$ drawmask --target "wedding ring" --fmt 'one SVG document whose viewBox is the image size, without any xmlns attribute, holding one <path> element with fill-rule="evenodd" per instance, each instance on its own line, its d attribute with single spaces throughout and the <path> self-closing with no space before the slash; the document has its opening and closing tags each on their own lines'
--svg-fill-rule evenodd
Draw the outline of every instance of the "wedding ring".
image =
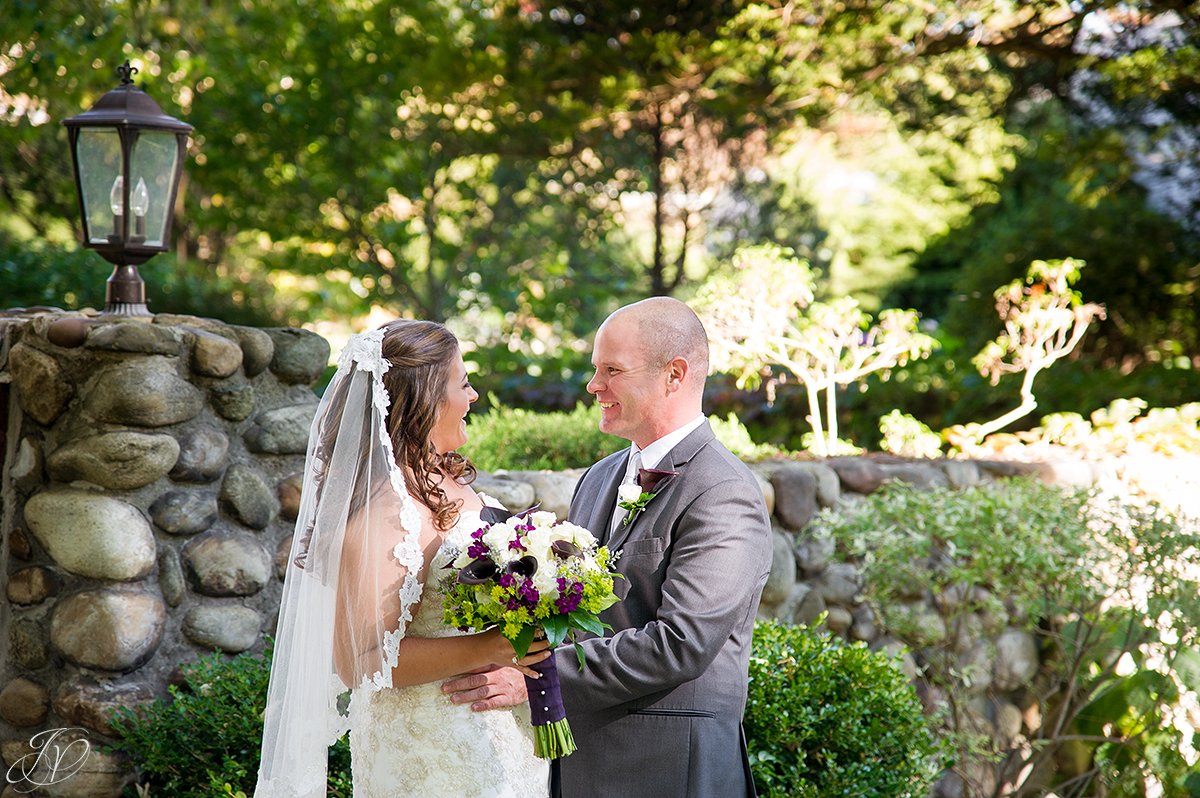
<svg viewBox="0 0 1200 798">
<path fill-rule="evenodd" d="M 511 659 L 512 663 L 515 665 L 519 664 L 518 663 L 518 658 L 514 653 L 514 655 Z"/>
</svg>

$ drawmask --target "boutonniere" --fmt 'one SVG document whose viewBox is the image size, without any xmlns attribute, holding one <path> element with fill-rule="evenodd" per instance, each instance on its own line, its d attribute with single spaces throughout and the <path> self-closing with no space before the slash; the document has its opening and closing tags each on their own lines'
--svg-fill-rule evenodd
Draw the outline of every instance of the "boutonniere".
<svg viewBox="0 0 1200 798">
<path fill-rule="evenodd" d="M 635 482 L 621 485 L 618 490 L 618 506 L 628 511 L 623 521 L 623 526 L 630 525 L 638 513 L 645 509 L 647 504 L 661 491 L 662 484 L 671 477 L 676 476 L 678 472 L 644 468 L 639 470 Z"/>
</svg>

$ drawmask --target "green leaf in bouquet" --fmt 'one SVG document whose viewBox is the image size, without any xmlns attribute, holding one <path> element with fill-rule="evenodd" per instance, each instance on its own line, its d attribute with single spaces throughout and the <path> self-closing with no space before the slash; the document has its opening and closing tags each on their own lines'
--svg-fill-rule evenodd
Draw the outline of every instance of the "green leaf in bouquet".
<svg viewBox="0 0 1200 798">
<path fill-rule="evenodd" d="M 560 645 L 566 637 L 569 629 L 568 617 L 560 614 L 556 614 L 548 617 L 543 621 L 543 627 L 546 633 L 548 641 L 553 648 Z"/>
<path fill-rule="evenodd" d="M 620 599 L 612 592 L 608 596 L 602 599 L 599 611 L 605 610 L 617 603 Z M 613 575 L 617 577 L 621 575 Z"/>
<path fill-rule="evenodd" d="M 585 653 L 583 647 L 578 642 L 574 642 L 574 647 L 579 665 L 579 670 L 583 672 L 585 665 Z"/>
<path fill-rule="evenodd" d="M 603 636 L 604 628 L 612 628 L 600 621 L 597 616 L 587 613 L 577 611 L 573 611 L 568 615 L 569 624 L 574 627 L 581 629 L 597 636 Z"/>
<path fill-rule="evenodd" d="M 529 624 L 522 626 L 516 638 L 510 641 L 518 658 L 524 657 L 528 651 L 534 637 L 536 626 Z"/>
</svg>

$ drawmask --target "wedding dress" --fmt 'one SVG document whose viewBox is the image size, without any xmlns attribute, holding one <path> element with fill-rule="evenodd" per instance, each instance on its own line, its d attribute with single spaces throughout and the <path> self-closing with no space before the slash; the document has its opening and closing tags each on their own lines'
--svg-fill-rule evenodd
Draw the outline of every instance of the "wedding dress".
<svg viewBox="0 0 1200 798">
<path fill-rule="evenodd" d="M 437 682 L 376 690 L 366 687 L 355 689 L 350 706 L 351 724 L 350 740 L 355 798 L 392 798 L 396 796 L 420 796 L 424 798 L 544 798 L 548 793 L 548 763 L 534 756 L 528 704 L 509 709 L 474 712 L 469 705 L 452 704 Z M 458 543 L 479 526 L 479 512 L 464 511 L 439 548 L 424 584 L 420 604 L 408 626 L 407 636 L 430 638 L 466 634 L 442 622 L 442 593 L 438 585 L 437 564 L 452 560 Z"/>
<path fill-rule="evenodd" d="M 350 338 L 342 352 L 338 369 L 321 398 L 310 432 L 299 510 L 280 605 L 264 719 L 262 753 L 254 798 L 326 798 L 328 747 L 350 731 L 355 798 L 521 798 L 548 795 L 548 765 L 534 757 L 528 707 L 480 712 L 450 702 L 437 683 L 408 686 L 393 678 L 401 666 L 398 654 L 406 636 L 433 637 L 463 634 L 443 624 L 438 566 L 451 559 L 449 552 L 480 525 L 480 512 L 463 512 L 441 541 L 422 519 L 397 461 L 388 420 L 393 407 L 384 379 L 394 364 L 383 356 L 384 337 L 407 326 L 431 323 L 400 320 Z M 428 550 L 437 552 L 426 564 Z"/>
</svg>

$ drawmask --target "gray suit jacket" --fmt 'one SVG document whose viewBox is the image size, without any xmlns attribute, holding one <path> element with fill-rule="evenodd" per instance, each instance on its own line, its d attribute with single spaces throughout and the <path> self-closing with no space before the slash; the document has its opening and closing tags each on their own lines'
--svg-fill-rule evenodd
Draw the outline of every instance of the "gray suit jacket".
<svg viewBox="0 0 1200 798">
<path fill-rule="evenodd" d="M 607 546 L 621 553 L 615 569 L 626 578 L 616 580 L 616 591 L 624 599 L 601 615 L 614 631 L 585 641 L 586 665 L 582 672 L 569 645 L 556 652 L 564 702 L 578 750 L 559 762 L 562 797 L 735 798 L 754 795 L 741 724 L 746 698 L 747 671 L 755 613 L 771 562 L 770 527 L 760 487 L 746 466 L 716 440 L 707 422 L 673 448 L 657 468 L 676 472 L 631 524 L 617 528 Z M 625 449 L 592 466 L 578 484 L 568 517 L 604 540 L 629 452 Z"/>
</svg>

